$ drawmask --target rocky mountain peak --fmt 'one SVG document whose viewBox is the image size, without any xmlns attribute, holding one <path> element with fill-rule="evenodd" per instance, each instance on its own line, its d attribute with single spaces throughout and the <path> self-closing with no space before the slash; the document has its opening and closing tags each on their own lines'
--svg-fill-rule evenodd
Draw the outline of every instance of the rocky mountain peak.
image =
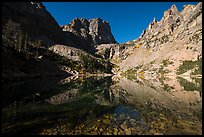
<svg viewBox="0 0 204 137">
<path fill-rule="evenodd" d="M 91 43 L 91 45 L 107 44 L 112 43 L 117 43 L 114 38 L 111 32 L 111 29 L 108 22 L 106 21 L 104 21 L 100 18 L 96 18 L 88 20 L 84 18 L 75 18 L 67 25 L 62 26 L 63 30 L 63 31 L 72 32 L 81 37 L 84 39 L 88 40 L 89 43 Z"/>
<path fill-rule="evenodd" d="M 40 2 L 30 2 L 34 8 L 35 7 L 37 9 L 45 9 L 44 5 Z"/>
<path fill-rule="evenodd" d="M 153 23 L 157 23 L 157 21 L 155 17 L 154 16 Z"/>
<path fill-rule="evenodd" d="M 104 21 L 102 19 L 98 17 L 99 18 L 94 18 L 89 20 L 89 22 L 94 21 L 102 21 L 100 22 Z"/>
<path fill-rule="evenodd" d="M 86 29 L 88 32 L 89 21 L 87 19 L 83 18 L 74 18 L 69 24 L 62 27 L 63 29 L 63 31 L 69 31 L 74 32 L 72 31 L 79 32 L 80 32 L 82 28 Z"/>
<path fill-rule="evenodd" d="M 178 10 L 175 4 L 173 5 L 172 5 L 170 9 L 166 10 L 164 13 L 164 17 L 167 17 L 174 14 L 178 12 Z"/>
<path fill-rule="evenodd" d="M 85 24 L 89 22 L 87 19 L 83 18 L 75 18 L 69 23 L 72 25 L 74 25 L 78 23 Z"/>
<path fill-rule="evenodd" d="M 180 12 L 187 12 L 192 11 L 195 7 L 195 5 L 184 5 L 182 11 Z"/>
<path fill-rule="evenodd" d="M 173 4 L 170 9 L 172 13 L 173 12 L 178 12 L 178 10 L 175 4 Z"/>
<path fill-rule="evenodd" d="M 89 22 L 99 22 L 109 24 L 109 22 L 107 21 L 105 21 L 98 17 L 99 18 L 90 19 Z"/>
<path fill-rule="evenodd" d="M 196 6 L 194 10 L 195 15 L 197 13 L 198 14 L 202 13 L 202 2 L 199 2 Z"/>
<path fill-rule="evenodd" d="M 188 24 L 195 25 L 191 22 L 194 22 L 198 24 L 196 20 L 200 15 L 202 11 L 202 3 L 198 3 L 195 7 L 195 5 L 186 5 L 184 6 L 182 11 L 180 13 L 178 10 L 176 6 L 174 5 L 172 5 L 170 9 L 169 9 L 164 12 L 164 16 L 162 18 L 158 23 L 156 20 L 156 18 L 154 18 L 152 22 L 148 25 L 147 29 L 143 31 L 143 32 L 140 36 L 137 41 L 142 38 L 144 43 L 145 47 L 156 47 L 160 45 L 169 41 L 172 41 L 178 34 L 179 30 L 186 29 L 186 26 L 187 28 Z M 154 41 L 153 43 L 149 41 Z M 156 41 L 154 40 L 155 38 L 156 40 Z M 163 41 L 161 42 L 158 41 Z"/>
<path fill-rule="evenodd" d="M 179 72 L 181 64 L 187 61 L 197 61 L 202 58 L 202 1 L 196 5 L 185 5 L 180 13 L 176 6 L 172 5 L 169 9 L 164 12 L 164 15 L 158 23 L 155 18 L 142 33 L 138 39 L 130 41 L 132 42 L 126 44 L 133 45 L 128 47 L 125 51 L 121 51 L 123 52 L 122 56 L 116 56 L 119 61 L 119 66 L 118 70 L 125 73 L 131 70 L 130 72 L 135 69 L 135 73 L 144 71 L 144 75 L 147 75 L 151 73 L 151 71 L 156 74 L 156 71 L 160 73 L 164 70 L 168 73 L 175 74 Z M 169 60 L 169 64 L 164 67 L 164 63 L 162 63 L 167 60 Z M 185 73 L 193 72 L 193 69 Z M 115 52 L 115 55 L 111 55 L 114 56 L 118 53 Z M 193 66 L 196 68 L 197 65 Z M 125 55 L 126 52 L 127 58 Z"/>
<path fill-rule="evenodd" d="M 172 5 L 171 8 L 165 11 L 163 17 L 160 22 L 164 22 L 168 19 L 178 15 L 179 12 L 176 6 L 177 5 Z"/>
</svg>

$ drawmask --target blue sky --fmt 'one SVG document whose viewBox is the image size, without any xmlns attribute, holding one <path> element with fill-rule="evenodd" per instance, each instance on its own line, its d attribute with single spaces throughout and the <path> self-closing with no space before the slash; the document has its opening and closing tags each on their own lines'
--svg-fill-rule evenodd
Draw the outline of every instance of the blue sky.
<svg viewBox="0 0 204 137">
<path fill-rule="evenodd" d="M 70 21 L 76 17 L 90 19 L 99 17 L 104 20 L 109 22 L 111 29 L 113 35 L 118 43 L 123 43 L 127 41 L 135 39 L 139 37 L 143 30 L 145 30 L 155 16 L 158 21 L 162 18 L 164 11 L 168 10 L 174 3 L 177 7 L 180 12 L 184 5 L 191 4 L 195 5 L 199 2 L 42 2 L 46 8 L 53 16 L 60 26 L 63 25 L 69 24 Z"/>
</svg>

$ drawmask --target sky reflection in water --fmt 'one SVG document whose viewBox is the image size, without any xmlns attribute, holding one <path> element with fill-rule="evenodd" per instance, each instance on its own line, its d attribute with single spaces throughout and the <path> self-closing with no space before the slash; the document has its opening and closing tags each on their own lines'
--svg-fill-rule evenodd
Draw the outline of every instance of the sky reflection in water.
<svg viewBox="0 0 204 137">
<path fill-rule="evenodd" d="M 143 134 L 147 135 L 156 134 L 202 134 L 202 79 L 188 79 L 177 77 L 154 79 L 142 79 L 134 77 L 120 77 L 114 76 L 112 77 L 98 77 L 80 78 L 70 77 L 66 79 L 52 79 L 21 82 L 3 84 L 3 97 L 9 95 L 10 99 L 3 98 L 2 127 L 3 134 L 131 134 L 138 135 Z"/>
</svg>

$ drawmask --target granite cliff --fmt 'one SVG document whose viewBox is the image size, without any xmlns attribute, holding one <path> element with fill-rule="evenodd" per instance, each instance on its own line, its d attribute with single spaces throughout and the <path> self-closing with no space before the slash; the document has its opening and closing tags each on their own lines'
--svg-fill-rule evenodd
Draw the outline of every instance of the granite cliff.
<svg viewBox="0 0 204 137">
<path fill-rule="evenodd" d="M 160 21 L 157 21 L 154 17 L 154 19 L 144 31 L 139 38 L 133 41 L 134 46 L 131 54 L 124 60 L 119 64 L 120 69 L 123 70 L 133 69 L 137 68 L 140 72 L 143 71 L 152 71 L 153 73 L 158 72 L 176 74 L 174 73 L 180 74 L 185 72 L 188 70 L 183 71 L 185 66 L 183 65 L 186 63 L 190 65 L 194 63 L 198 65 L 187 69 L 192 69 L 190 73 L 196 69 L 201 71 L 201 66 L 196 63 L 197 62 L 201 62 L 202 56 L 202 4 L 201 2 L 196 5 L 185 5 L 180 13 L 174 4 L 169 10 L 164 12 L 164 15 Z"/>
<path fill-rule="evenodd" d="M 159 74 L 190 74 L 194 73 L 195 75 L 197 72 L 201 73 L 202 51 L 202 4 L 201 2 L 196 5 L 185 5 L 181 11 L 178 11 L 177 7 L 173 4 L 169 9 L 164 12 L 163 16 L 160 21 L 157 21 L 155 17 L 152 22 L 148 25 L 147 29 L 143 31 L 139 38 L 127 42 L 123 44 L 117 44 L 115 46 L 108 44 L 102 44 L 97 46 L 97 54 L 104 58 L 108 58 L 112 60 L 118 67 L 114 69 L 114 73 L 141 73 L 145 75 L 157 76 Z M 193 72 L 197 71 L 196 73 Z"/>
<path fill-rule="evenodd" d="M 63 31 L 67 33 L 67 34 L 66 38 L 68 42 L 66 43 L 69 43 L 70 39 L 70 35 L 73 34 L 75 35 L 75 40 L 73 37 L 72 40 L 78 44 L 74 44 L 74 47 L 79 48 L 80 48 L 89 52 L 94 53 L 95 51 L 95 46 L 101 44 L 106 44 L 117 43 L 113 36 L 111 32 L 111 29 L 108 22 L 106 21 L 101 20 L 103 19 L 97 18 L 88 20 L 84 18 L 75 18 L 67 25 L 62 26 Z"/>
</svg>

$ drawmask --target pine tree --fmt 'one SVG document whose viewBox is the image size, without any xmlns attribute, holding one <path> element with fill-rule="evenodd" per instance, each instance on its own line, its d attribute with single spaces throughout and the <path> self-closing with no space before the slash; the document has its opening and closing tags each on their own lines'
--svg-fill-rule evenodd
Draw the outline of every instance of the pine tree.
<svg viewBox="0 0 204 137">
<path fill-rule="evenodd" d="M 22 33 L 19 33 L 18 38 L 17 44 L 18 46 L 18 52 L 21 52 L 22 47 L 23 43 L 22 44 L 23 37 Z"/>
<path fill-rule="evenodd" d="M 25 53 L 27 50 L 27 46 L 28 34 L 26 32 L 25 36 L 24 49 Z"/>
</svg>

